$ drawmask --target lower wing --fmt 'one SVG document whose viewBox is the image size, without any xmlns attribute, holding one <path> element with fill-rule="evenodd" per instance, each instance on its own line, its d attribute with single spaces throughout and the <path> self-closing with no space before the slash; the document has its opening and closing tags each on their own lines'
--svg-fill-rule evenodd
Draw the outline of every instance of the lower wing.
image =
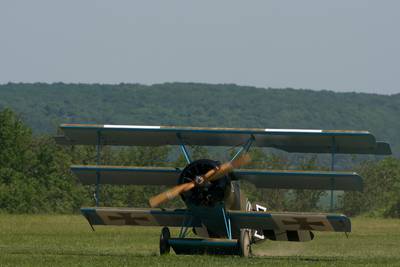
<svg viewBox="0 0 400 267">
<path fill-rule="evenodd" d="M 184 226 L 197 227 L 201 226 L 200 222 L 193 217 L 190 211 L 182 209 L 155 210 L 149 209 L 119 208 L 82 208 L 81 211 L 91 225 L 119 225 L 154 226 L 164 226 L 179 227 Z"/>
<path fill-rule="evenodd" d="M 345 215 L 329 214 L 309 213 L 285 212 L 279 213 L 257 212 L 231 211 L 233 210 L 227 212 L 231 221 L 232 227 L 238 229 L 246 228 L 260 230 L 292 231 L 306 230 L 311 231 L 322 231 L 345 232 L 351 232 L 351 223 L 349 218 Z"/>
<path fill-rule="evenodd" d="M 304 213 L 277 213 L 255 212 L 229 211 L 228 215 L 231 221 L 232 227 L 237 231 L 243 228 L 251 229 L 255 230 L 254 239 L 256 243 L 265 239 L 277 241 L 283 241 L 306 242 L 311 240 L 315 237 L 312 231 L 323 231 L 346 232 L 351 232 L 351 224 L 350 219 L 343 215 Z"/>
</svg>

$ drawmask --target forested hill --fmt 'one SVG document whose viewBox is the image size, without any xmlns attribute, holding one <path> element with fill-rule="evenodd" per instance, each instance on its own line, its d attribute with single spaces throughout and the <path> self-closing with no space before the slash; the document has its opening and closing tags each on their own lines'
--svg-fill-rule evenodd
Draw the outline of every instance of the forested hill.
<svg viewBox="0 0 400 267">
<path fill-rule="evenodd" d="M 36 133 L 54 133 L 58 124 L 67 122 L 160 125 L 236 127 L 345 129 L 370 130 L 376 135 L 378 140 L 384 140 L 391 143 L 393 151 L 396 155 L 400 155 L 400 93 L 392 96 L 360 93 L 336 93 L 329 91 L 320 91 L 285 89 L 266 89 L 225 84 L 170 83 L 147 86 L 136 84 L 103 85 L 95 84 L 65 84 L 61 83 L 49 84 L 40 83 L 28 84 L 9 84 L 0 85 L 0 110 L 8 106 L 18 113 L 33 129 Z"/>
</svg>

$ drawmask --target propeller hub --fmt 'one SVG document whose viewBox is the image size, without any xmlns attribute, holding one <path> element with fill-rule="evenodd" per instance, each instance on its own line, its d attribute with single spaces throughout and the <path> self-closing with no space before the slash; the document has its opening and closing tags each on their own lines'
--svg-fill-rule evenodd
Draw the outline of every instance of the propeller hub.
<svg viewBox="0 0 400 267">
<path fill-rule="evenodd" d="M 189 191 L 182 193 L 181 196 L 183 200 L 186 204 L 190 204 L 200 206 L 213 206 L 218 203 L 224 200 L 226 196 L 230 191 L 230 178 L 228 174 L 214 181 L 209 182 L 205 182 L 202 175 L 215 168 L 221 164 L 219 162 L 207 159 L 201 159 L 193 162 L 186 166 L 182 172 L 178 182 L 180 184 L 186 183 L 194 181 L 197 185 Z"/>
<path fill-rule="evenodd" d="M 197 186 L 198 185 L 202 185 L 204 182 L 204 178 L 202 177 L 203 176 L 197 175 L 194 180 Z"/>
</svg>

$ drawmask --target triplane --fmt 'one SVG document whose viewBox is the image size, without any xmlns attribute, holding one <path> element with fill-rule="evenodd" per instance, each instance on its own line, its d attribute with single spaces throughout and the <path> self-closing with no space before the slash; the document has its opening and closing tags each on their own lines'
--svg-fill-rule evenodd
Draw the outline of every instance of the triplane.
<svg viewBox="0 0 400 267">
<path fill-rule="evenodd" d="M 391 154 L 390 146 L 383 142 L 377 142 L 372 134 L 366 131 L 273 129 L 212 128 L 116 125 L 61 124 L 60 129 L 64 135 L 56 137 L 57 143 L 69 145 L 97 145 L 98 164 L 89 166 L 71 166 L 72 170 L 84 184 L 96 184 L 96 207 L 82 208 L 81 211 L 91 225 L 120 225 L 163 226 L 160 238 L 160 254 L 169 253 L 171 246 L 177 254 L 232 254 L 247 256 L 251 253 L 251 245 L 265 240 L 302 242 L 312 240 L 314 236 L 313 231 L 351 232 L 351 221 L 346 215 L 334 214 L 292 212 L 269 212 L 262 206 L 250 204 L 240 191 L 239 180 L 245 180 L 255 184 L 259 188 L 311 189 L 326 190 L 362 190 L 362 178 L 354 172 L 334 172 L 333 167 L 335 154 L 367 154 L 386 155 Z M 144 146 L 156 146 L 171 145 L 180 147 L 188 164 L 183 168 L 106 166 L 100 164 L 100 150 L 103 145 Z M 257 170 L 239 168 L 249 161 L 248 151 L 252 146 L 276 148 L 287 152 L 310 153 L 332 153 L 332 171 Z M 137 209 L 131 208 L 98 207 L 99 191 L 99 184 L 134 185 L 162 185 L 173 186 L 173 188 L 150 199 L 150 208 Z M 229 162 L 223 164 L 210 159 L 192 160 L 186 145 L 207 146 L 236 146 L 243 145 Z M 161 204 L 179 195 L 186 205 L 186 209 L 164 209 L 156 208 Z M 168 227 L 181 227 L 178 237 L 172 237 Z M 188 238 L 190 230 L 199 238 Z"/>
</svg>

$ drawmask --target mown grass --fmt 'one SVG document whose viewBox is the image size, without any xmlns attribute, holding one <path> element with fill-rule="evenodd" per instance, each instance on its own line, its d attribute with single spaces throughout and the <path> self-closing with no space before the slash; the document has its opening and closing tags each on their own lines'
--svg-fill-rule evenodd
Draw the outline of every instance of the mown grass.
<svg viewBox="0 0 400 267">
<path fill-rule="evenodd" d="M 378 265 L 382 266 L 400 266 L 400 220 L 388 219 L 353 218 L 353 231 L 347 239 L 344 234 L 334 233 L 317 233 L 315 240 L 305 243 L 274 242 L 268 241 L 254 247 L 255 257 L 245 259 L 235 256 L 178 256 L 173 253 L 167 256 L 158 257 L 158 241 L 160 228 L 132 227 L 97 227 L 93 233 L 83 216 L 73 215 L 10 215 L 2 214 L 0 218 L 0 266 L 124 266 L 128 265 L 141 266 L 235 266 L 240 265 L 263 266 L 267 265 L 276 266 L 308 265 L 315 266 L 345 266 L 349 265 L 370 266 Z"/>
</svg>

